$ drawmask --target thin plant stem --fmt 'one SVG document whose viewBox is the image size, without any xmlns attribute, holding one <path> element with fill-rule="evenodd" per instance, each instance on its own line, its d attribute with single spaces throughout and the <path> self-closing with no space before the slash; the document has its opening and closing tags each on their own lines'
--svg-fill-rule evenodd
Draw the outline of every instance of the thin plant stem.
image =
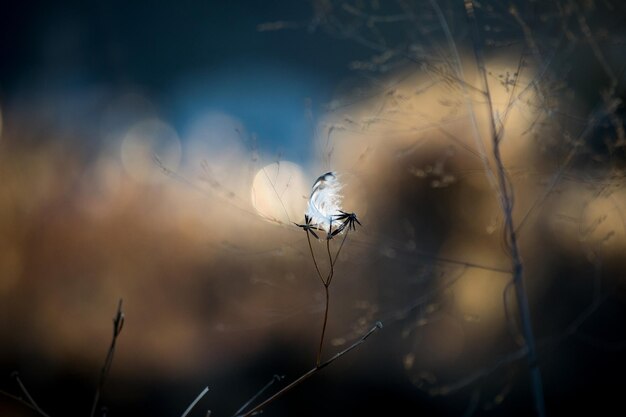
<svg viewBox="0 0 626 417">
<path fill-rule="evenodd" d="M 316 366 L 320 366 L 324 339 L 327 325 L 329 308 L 329 289 L 332 279 L 334 275 L 334 265 L 338 258 L 339 254 L 347 236 L 347 230 L 345 234 L 339 249 L 334 259 L 333 258 L 330 249 L 330 239 L 326 239 L 326 246 L 329 259 L 330 269 L 329 275 L 325 281 L 323 281 L 325 292 L 325 311 L 324 318 L 316 362 Z"/>
<path fill-rule="evenodd" d="M 357 341 L 347 348 L 330 358 L 330 359 L 311 369 L 305 373 L 288 385 L 267 399 L 244 414 L 239 415 L 235 417 L 248 417 L 261 410 L 274 401 L 318 372 L 329 365 L 333 362 L 365 342 L 372 334 L 383 327 L 382 322 L 377 322 L 376 325 Z"/>
<path fill-rule="evenodd" d="M 514 195 L 500 153 L 500 144 L 494 118 L 493 105 L 490 94 L 483 52 L 479 45 L 479 32 L 473 2 L 466 3 L 466 10 L 472 29 L 475 56 L 489 110 L 490 131 L 493 145 L 493 154 L 496 166 L 496 172 L 500 194 L 502 210 L 505 220 L 505 234 L 507 239 L 513 271 L 513 279 L 527 355 L 535 410 L 538 416 L 542 417 L 546 415 L 541 376 L 538 364 L 535 342 L 531 321 L 529 303 L 524 284 L 523 265 L 517 241 L 516 229 L 513 219 L 513 213 Z"/>
<path fill-rule="evenodd" d="M 334 265 L 337 261 L 339 257 L 341 251 L 343 247 L 349 232 L 349 230 L 346 230 L 346 231 L 339 247 L 336 254 L 333 262 L 332 263 L 333 268 L 334 266 Z M 330 282 L 329 280 L 329 284 L 330 286 Z M 332 281 L 332 276 L 331 279 Z"/>
<path fill-rule="evenodd" d="M 488 159 L 486 150 L 480 134 L 476 114 L 469 98 L 468 83 L 465 82 L 465 77 L 462 62 L 448 24 L 442 11 L 436 0 L 429 0 L 431 5 L 437 16 L 445 35 L 450 50 L 457 65 L 454 69 L 456 74 L 456 77 L 462 87 L 463 91 L 465 106 L 469 113 L 472 126 L 473 135 L 477 149 L 479 150 L 479 156 L 484 167 L 488 181 L 495 188 L 496 182 L 491 165 Z"/>
<path fill-rule="evenodd" d="M 326 246 L 327 252 L 329 259 L 330 271 L 325 282 L 326 287 L 327 286 L 331 284 L 330 283 L 334 274 L 334 262 L 331 254 L 330 247 L 330 239 L 326 239 Z"/>
<path fill-rule="evenodd" d="M 21 390 L 24 394 L 28 400 L 37 410 L 41 410 L 40 408 L 28 391 L 25 386 L 22 382 L 17 372 L 13 373 L 15 379 Z"/>
<path fill-rule="evenodd" d="M 35 401 L 28 391 L 25 386 L 22 382 L 17 371 L 12 373 L 12 376 L 16 381 L 20 389 L 26 398 L 26 401 L 21 397 L 14 395 L 0 389 L 0 394 L 12 399 L 33 410 L 40 414 L 43 417 L 49 417 L 49 415 L 42 410 Z"/>
<path fill-rule="evenodd" d="M 331 216 L 330 227 L 326 240 L 326 250 L 329 262 L 329 271 L 326 279 L 323 278 L 316 260 L 310 239 L 309 230 L 305 228 L 307 235 L 307 240 L 312 258 L 318 275 L 324 287 L 325 293 L 325 302 L 324 317 L 316 359 L 316 367 L 320 367 L 321 365 L 325 335 L 328 322 L 329 304 L 330 293 L 329 288 L 334 275 L 334 266 L 337 260 L 347 238 L 348 230 L 346 230 L 340 245 L 336 253 L 334 259 L 331 252 L 330 245 L 330 241 L 333 236 L 332 229 L 332 218 Z"/>
<path fill-rule="evenodd" d="M 94 397 L 90 417 L 94 417 L 103 386 L 112 364 L 117 338 L 121 332 L 124 324 L 124 314 L 122 310 L 122 299 L 119 299 L 116 315 L 113 320 L 113 335 L 111 343 L 103 366 L 101 370 L 99 380 Z"/>
<path fill-rule="evenodd" d="M 308 230 L 304 230 L 306 231 L 308 245 L 309 247 L 313 262 L 315 266 L 316 271 L 322 283 L 325 284 L 325 282 L 321 273 L 315 257 L 310 238 L 310 235 Z"/>
<path fill-rule="evenodd" d="M 191 411 L 195 406 L 209 390 L 210 389 L 206 386 L 203 390 L 188 407 L 182 415 L 181 417 L 186 417 Z"/>
<path fill-rule="evenodd" d="M 234 413 L 232 417 L 238 416 L 252 403 L 276 382 L 281 381 L 285 377 L 278 375 L 274 375 L 270 381 L 263 387 L 243 405 Z"/>
<path fill-rule="evenodd" d="M 322 329 L 317 357 L 316 362 L 316 366 L 319 367 L 321 362 L 321 358 L 323 347 L 323 343 L 325 335 L 326 328 L 327 326 L 329 306 L 329 284 L 324 284 L 325 292 L 325 311 L 323 324 Z"/>
<path fill-rule="evenodd" d="M 23 405 L 40 414 L 41 416 L 46 417 L 51 417 L 43 411 L 38 407 L 25 400 L 22 398 L 9 393 L 3 390 L 0 390 L 0 394 L 12 399 L 17 402 L 18 402 Z"/>
</svg>

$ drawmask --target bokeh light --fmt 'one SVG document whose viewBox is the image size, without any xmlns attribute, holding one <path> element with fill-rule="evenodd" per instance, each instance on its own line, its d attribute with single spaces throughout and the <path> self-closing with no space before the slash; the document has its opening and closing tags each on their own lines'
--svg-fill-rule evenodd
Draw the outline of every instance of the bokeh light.
<svg viewBox="0 0 626 417">
<path fill-rule="evenodd" d="M 261 216 L 269 220 L 283 224 L 288 225 L 294 222 L 301 222 L 307 203 L 310 192 L 306 177 L 301 167 L 291 162 L 281 161 L 265 166 L 257 172 L 252 183 L 251 198 L 253 206 Z"/>
</svg>

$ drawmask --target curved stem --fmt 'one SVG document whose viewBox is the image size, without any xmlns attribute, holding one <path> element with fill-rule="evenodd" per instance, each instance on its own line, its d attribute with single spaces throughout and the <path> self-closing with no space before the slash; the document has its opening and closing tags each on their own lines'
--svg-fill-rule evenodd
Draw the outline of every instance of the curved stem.
<svg viewBox="0 0 626 417">
<path fill-rule="evenodd" d="M 44 417 L 49 417 L 49 415 L 42 411 L 38 406 L 34 405 L 20 397 L 9 393 L 3 390 L 0 390 L 0 395 L 3 395 L 21 404 L 26 407 L 27 407 L 43 416 Z"/>
<path fill-rule="evenodd" d="M 334 264 L 335 262 L 332 257 L 330 250 L 330 239 L 327 239 L 326 242 L 327 253 L 329 258 L 330 271 L 324 284 L 326 286 L 330 285 L 330 283 L 333 277 L 334 273 Z"/>
<path fill-rule="evenodd" d="M 516 229 L 513 218 L 514 194 L 500 152 L 500 144 L 494 116 L 494 110 L 487 77 L 487 73 L 483 51 L 480 46 L 478 25 L 474 9 L 474 5 L 471 1 L 466 3 L 466 13 L 471 26 L 474 48 L 474 54 L 488 106 L 490 129 L 497 179 L 497 184 L 501 201 L 501 206 L 505 222 L 504 228 L 513 270 L 513 283 L 517 300 L 520 319 L 527 352 L 527 357 L 531 380 L 531 388 L 536 412 L 539 417 L 545 417 L 546 413 L 541 374 L 539 369 L 534 336 L 531 321 L 529 304 L 524 281 L 523 263 L 517 241 Z"/>
<path fill-rule="evenodd" d="M 124 314 L 122 308 L 122 299 L 120 299 L 118 303 L 117 313 L 113 321 L 113 334 L 111 343 L 103 366 L 101 370 L 98 385 L 94 397 L 91 410 L 90 417 L 95 417 L 96 410 L 104 384 L 110 370 L 113 360 L 117 339 L 124 325 Z"/>
<path fill-rule="evenodd" d="M 241 407 L 238 410 L 232 417 L 237 417 L 252 403 L 269 388 L 276 382 L 281 381 L 285 376 L 274 375 L 270 381 Z"/>
<path fill-rule="evenodd" d="M 347 229 L 346 231 L 343 238 L 339 248 L 335 256 L 335 258 L 333 264 L 334 265 L 338 259 L 340 253 L 343 247 L 348 235 L 349 231 Z"/>
<path fill-rule="evenodd" d="M 327 326 L 329 306 L 329 285 L 324 285 L 326 299 L 324 319 L 323 324 L 318 352 L 317 354 L 316 367 L 319 367 L 321 362 L 321 358 L 323 347 L 323 343 L 325 335 L 326 328 Z"/>
<path fill-rule="evenodd" d="M 319 268 L 313 251 L 311 242 L 309 232 L 308 230 L 305 230 L 306 232 L 308 244 L 315 268 L 318 275 L 323 284 L 325 284 L 325 282 L 323 278 Z"/>
<path fill-rule="evenodd" d="M 186 417 L 196 405 L 209 390 L 209 389 L 210 388 L 206 387 L 204 389 L 194 400 L 188 407 L 184 412 L 181 417 Z"/>
</svg>

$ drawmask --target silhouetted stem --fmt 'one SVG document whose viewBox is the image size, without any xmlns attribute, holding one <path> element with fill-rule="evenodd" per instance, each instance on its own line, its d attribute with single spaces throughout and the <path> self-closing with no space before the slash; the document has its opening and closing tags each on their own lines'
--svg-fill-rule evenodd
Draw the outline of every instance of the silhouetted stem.
<svg viewBox="0 0 626 417">
<path fill-rule="evenodd" d="M 274 375 L 270 381 L 253 396 L 243 405 L 234 413 L 233 417 L 235 417 L 239 415 L 252 403 L 269 388 L 276 382 L 281 380 L 285 377 L 284 376 Z"/>
<path fill-rule="evenodd" d="M 188 407 L 182 415 L 181 417 L 186 417 L 201 399 L 209 390 L 210 389 L 206 386 L 203 390 L 194 400 Z"/>
<path fill-rule="evenodd" d="M 44 413 L 43 413 L 38 405 L 28 391 L 16 372 L 15 374 L 14 372 L 14 377 L 20 388 L 27 398 L 28 400 L 34 407 L 37 411 L 43 414 L 46 414 Z"/>
<path fill-rule="evenodd" d="M 306 230 L 307 240 L 310 251 L 315 267 L 317 273 L 322 283 L 325 284 L 325 282 L 321 273 L 315 257 L 310 238 L 310 235 L 308 230 Z"/>
<path fill-rule="evenodd" d="M 326 239 L 326 247 L 329 260 L 330 270 L 326 280 L 325 281 L 325 286 L 331 285 L 330 284 L 330 283 L 334 274 L 334 262 L 335 262 L 332 257 L 330 249 L 330 239 Z"/>
<path fill-rule="evenodd" d="M 531 384 L 535 408 L 538 416 L 542 417 L 546 415 L 541 376 L 537 358 L 534 335 L 532 329 L 528 299 L 524 285 L 523 266 L 517 241 L 516 230 L 513 219 L 513 204 L 514 195 L 509 183 L 504 165 L 501 156 L 499 146 L 500 142 L 494 119 L 493 104 L 491 98 L 485 65 L 484 55 L 479 43 L 479 36 L 478 25 L 476 20 L 473 2 L 466 2 L 466 12 L 472 28 L 474 51 L 485 95 L 488 105 L 491 137 L 493 145 L 493 153 L 496 165 L 496 172 L 502 209 L 505 221 L 505 231 L 508 242 L 513 270 L 513 279 L 524 339 L 526 344 Z"/>
<path fill-rule="evenodd" d="M 324 338 L 327 325 L 329 306 L 329 285 L 324 285 L 325 291 L 325 311 L 319 347 L 317 355 L 316 366 L 320 366 L 323 347 Z"/>
<path fill-rule="evenodd" d="M 25 395 L 27 400 L 4 391 L 0 389 L 0 394 L 4 395 L 39 413 L 43 417 L 49 417 L 49 415 L 42 410 L 35 401 L 28 391 L 25 386 L 22 382 L 17 371 L 12 373 L 12 376 L 15 380 L 23 394 Z"/>
<path fill-rule="evenodd" d="M 375 326 L 370 330 L 356 342 L 344 350 L 338 353 L 328 360 L 316 367 L 310 370 L 288 385 L 267 399 L 244 414 L 240 415 L 236 417 L 248 417 L 261 410 L 266 406 L 274 401 L 315 374 L 317 372 L 329 365 L 333 362 L 357 347 L 366 341 L 368 337 L 376 331 L 382 328 L 383 326 L 381 322 L 377 322 Z"/>
<path fill-rule="evenodd" d="M 334 259 L 331 264 L 331 268 L 333 268 L 333 274 L 328 282 L 329 286 L 331 282 L 334 275 L 334 266 L 338 259 L 345 242 L 349 232 L 347 229 L 346 231 L 339 247 L 336 254 Z"/>
<path fill-rule="evenodd" d="M 98 384 L 94 397 L 90 417 L 94 417 L 95 413 L 103 386 L 112 364 L 117 338 L 121 332 L 124 324 L 124 314 L 122 310 L 122 299 L 120 299 L 118 305 L 116 315 L 113 320 L 113 334 L 111 344 L 108 351 L 103 367 L 102 367 Z"/>
</svg>

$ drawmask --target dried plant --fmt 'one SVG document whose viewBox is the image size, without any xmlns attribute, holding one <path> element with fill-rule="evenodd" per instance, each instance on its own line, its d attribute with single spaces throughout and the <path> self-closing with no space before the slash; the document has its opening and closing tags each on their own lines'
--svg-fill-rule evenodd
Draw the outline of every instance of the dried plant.
<svg viewBox="0 0 626 417">
<path fill-rule="evenodd" d="M 320 366 L 324 339 L 328 319 L 329 303 L 329 289 L 334 276 L 335 266 L 350 230 L 355 230 L 355 224 L 360 224 L 355 213 L 347 213 L 341 209 L 341 185 L 335 173 L 329 172 L 319 177 L 314 183 L 305 216 L 305 223 L 296 225 L 305 231 L 310 252 L 317 274 L 325 289 L 325 311 L 316 364 Z M 319 239 L 314 230 L 326 232 L 325 241 L 329 264 L 329 270 L 327 274 L 321 273 L 311 242 L 310 234 Z M 330 240 L 343 233 L 343 238 L 334 256 L 331 254 Z"/>
<path fill-rule="evenodd" d="M 322 357 L 325 335 L 328 321 L 330 290 L 335 271 L 335 265 L 339 257 L 349 232 L 356 229 L 356 224 L 361 224 L 355 213 L 344 212 L 341 207 L 342 197 L 340 191 L 342 187 L 336 173 L 328 172 L 318 177 L 314 183 L 308 203 L 304 224 L 295 224 L 305 231 L 310 252 L 317 275 L 325 289 L 325 303 L 324 316 L 319 345 L 316 358 L 315 367 L 305 373 L 288 385 L 264 401 L 244 413 L 245 409 L 271 385 L 277 379 L 275 378 L 258 393 L 236 412 L 235 416 L 247 417 L 256 413 L 283 395 L 364 342 L 372 334 L 383 327 L 381 322 L 379 322 L 350 346 L 327 360 L 322 362 Z M 318 263 L 311 241 L 311 234 L 316 240 L 325 241 L 326 256 L 328 256 L 328 272 L 323 274 Z M 331 251 L 331 240 L 343 234 L 343 236 L 336 252 Z M 325 231 L 325 235 L 320 233 Z"/>
</svg>

